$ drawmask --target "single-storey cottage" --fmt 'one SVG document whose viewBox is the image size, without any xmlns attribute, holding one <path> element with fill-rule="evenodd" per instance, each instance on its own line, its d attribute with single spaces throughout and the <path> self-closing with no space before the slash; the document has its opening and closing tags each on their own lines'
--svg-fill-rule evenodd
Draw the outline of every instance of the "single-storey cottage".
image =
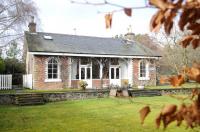
<svg viewBox="0 0 200 132">
<path fill-rule="evenodd" d="M 135 41 L 127 39 L 107 38 L 94 37 L 73 35 L 50 33 L 42 32 L 36 32 L 36 24 L 32 21 L 29 25 L 29 31 L 25 32 L 24 50 L 26 54 L 26 70 L 27 74 L 32 74 L 33 78 L 33 89 L 51 89 L 74 88 L 78 88 L 80 80 L 86 81 L 88 85 L 87 88 L 92 88 L 97 89 L 106 88 L 110 86 L 118 86 L 122 87 L 128 84 L 131 86 L 144 84 L 147 85 L 156 85 L 156 62 L 160 56 L 159 54 L 153 51 L 141 44 Z M 126 35 L 132 35 L 130 33 Z"/>
</svg>

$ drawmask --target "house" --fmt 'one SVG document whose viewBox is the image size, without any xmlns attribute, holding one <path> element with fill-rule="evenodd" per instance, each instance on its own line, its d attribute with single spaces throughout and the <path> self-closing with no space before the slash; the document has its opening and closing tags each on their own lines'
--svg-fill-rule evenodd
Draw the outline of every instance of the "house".
<svg viewBox="0 0 200 132">
<path fill-rule="evenodd" d="M 78 88 L 80 80 L 86 81 L 88 85 L 87 88 L 105 88 L 109 86 L 123 86 L 128 84 L 132 86 L 133 85 L 141 85 L 141 83 L 147 85 L 156 85 L 156 61 L 159 59 L 160 55 L 154 52 L 146 47 L 142 45 L 137 42 L 127 39 L 106 38 L 83 36 L 51 33 L 41 32 L 36 32 L 36 24 L 32 21 L 29 25 L 29 31 L 25 31 L 25 38 L 24 47 L 26 54 L 26 72 L 33 75 L 33 89 L 51 89 L 74 88 Z M 130 33 L 127 35 L 131 35 Z"/>
</svg>

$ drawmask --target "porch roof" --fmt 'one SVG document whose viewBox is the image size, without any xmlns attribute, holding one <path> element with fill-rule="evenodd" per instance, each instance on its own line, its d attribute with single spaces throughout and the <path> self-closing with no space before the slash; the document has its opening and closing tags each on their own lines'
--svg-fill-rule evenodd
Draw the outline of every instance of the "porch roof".
<svg viewBox="0 0 200 132">
<path fill-rule="evenodd" d="M 129 56 L 147 56 L 158 57 L 161 55 L 151 50 L 143 45 L 138 43 L 139 42 L 131 41 L 126 41 L 121 39 L 109 38 L 92 37 L 86 36 L 69 35 L 63 34 L 49 33 L 41 32 L 33 33 L 25 32 L 25 37 L 28 47 L 28 51 L 31 52 L 38 52 L 59 53 L 80 54 L 85 54 L 104 55 L 108 55 Z M 44 36 L 48 36 L 45 39 Z"/>
</svg>

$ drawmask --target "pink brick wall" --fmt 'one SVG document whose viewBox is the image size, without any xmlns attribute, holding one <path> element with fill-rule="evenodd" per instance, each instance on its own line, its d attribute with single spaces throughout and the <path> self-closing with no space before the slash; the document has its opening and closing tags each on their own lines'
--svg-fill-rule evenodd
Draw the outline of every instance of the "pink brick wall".
<svg viewBox="0 0 200 132">
<path fill-rule="evenodd" d="M 50 89 L 61 89 L 67 87 L 68 87 L 68 57 L 59 57 L 59 61 L 61 66 L 60 69 L 60 76 L 62 81 L 60 82 L 45 82 L 45 69 L 46 65 L 45 63 L 48 58 L 48 56 L 34 56 L 34 66 L 33 79 L 34 77 L 33 85 L 34 89 L 43 89 L 41 90 Z"/>
<path fill-rule="evenodd" d="M 139 63 L 140 59 L 133 59 L 133 85 L 137 85 L 142 84 L 140 83 L 143 81 L 139 80 Z M 145 85 L 150 85 L 155 86 L 156 84 L 156 70 L 150 70 L 149 72 L 149 76 L 150 80 L 146 80 L 142 82 L 145 82 Z M 156 69 L 155 66 L 155 60 L 147 60 L 149 63 L 149 69 Z"/>
<path fill-rule="evenodd" d="M 101 81 L 103 83 L 103 87 L 109 86 L 109 82 L 110 84 L 109 79 L 102 79 L 104 80 L 99 79 L 96 79 L 92 80 L 93 89 L 94 88 L 100 89 L 101 87 Z"/>
</svg>

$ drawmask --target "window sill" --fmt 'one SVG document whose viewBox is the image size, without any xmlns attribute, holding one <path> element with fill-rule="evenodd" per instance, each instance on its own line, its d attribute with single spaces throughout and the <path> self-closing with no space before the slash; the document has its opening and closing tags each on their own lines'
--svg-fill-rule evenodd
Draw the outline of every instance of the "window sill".
<svg viewBox="0 0 200 132">
<path fill-rule="evenodd" d="M 139 77 L 139 80 L 142 80 L 140 81 L 145 80 L 150 80 L 150 78 L 148 77 Z"/>
<path fill-rule="evenodd" d="M 45 79 L 44 83 L 45 82 L 61 82 L 63 80 L 59 79 Z"/>
</svg>

